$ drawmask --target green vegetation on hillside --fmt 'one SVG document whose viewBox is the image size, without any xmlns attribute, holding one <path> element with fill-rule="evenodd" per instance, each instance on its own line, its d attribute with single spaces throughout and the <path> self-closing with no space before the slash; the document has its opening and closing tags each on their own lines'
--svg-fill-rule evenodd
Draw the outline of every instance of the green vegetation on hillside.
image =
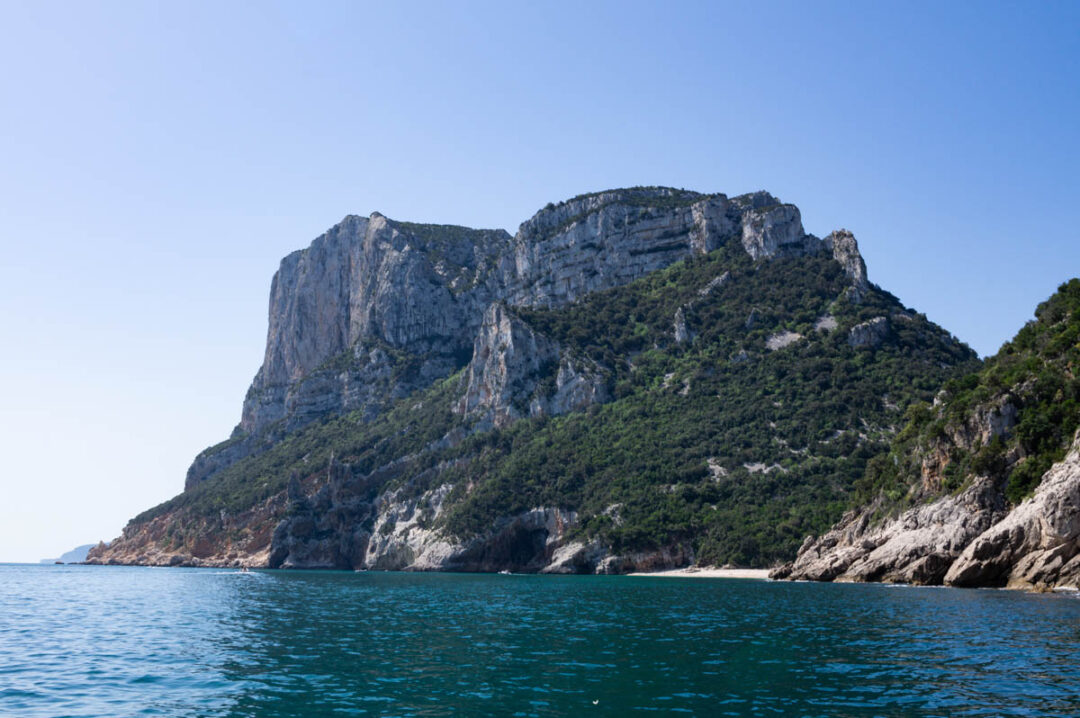
<svg viewBox="0 0 1080 718">
<path fill-rule="evenodd" d="M 199 485 L 135 517 L 132 523 L 142 523 L 177 510 L 199 519 L 215 518 L 223 511 L 230 514 L 241 512 L 283 491 L 291 476 L 305 477 L 324 472 L 332 456 L 336 462 L 349 465 L 357 475 L 363 475 L 416 452 L 446 435 L 460 420 L 450 413 L 450 405 L 460 391 L 461 377 L 460 372 L 396 404 L 376 421 L 366 421 L 357 413 L 327 417 L 322 421 L 287 435 L 266 451 L 233 464 Z"/>
<path fill-rule="evenodd" d="M 897 510 L 915 501 L 935 498 L 940 491 L 955 492 L 964 488 L 975 474 L 997 478 L 1007 499 L 1015 505 L 1031 494 L 1048 468 L 1063 457 L 1080 421 L 1080 280 L 1073 278 L 1037 308 L 1035 317 L 978 370 L 947 382 L 933 407 L 921 403 L 908 409 L 907 423 L 888 453 L 872 461 L 866 476 L 858 484 L 857 500 L 865 504 L 882 494 L 888 509 Z M 984 443 L 970 439 L 1002 405 L 1016 408 L 1015 425 Z M 944 480 L 939 490 L 920 486 L 921 461 L 933 452 L 946 457 L 943 469 Z"/>
<path fill-rule="evenodd" d="M 974 354 L 919 316 L 904 312 L 893 297 L 875 290 L 858 306 L 845 300 L 846 279 L 837 263 L 827 256 L 753 264 L 740 250 L 720 250 L 707 257 L 683 262 L 625 287 L 599 293 L 569 308 L 519 312 L 532 326 L 614 371 L 616 401 L 580 414 L 545 420 L 523 420 L 505 431 L 473 438 L 459 453 L 477 457 L 456 469 L 477 484 L 467 496 L 462 488 L 445 522 L 458 535 L 483 531 L 497 517 L 544 505 L 575 509 L 586 518 L 581 533 L 609 541 L 620 551 L 689 544 L 702 562 L 763 565 L 791 556 L 805 535 L 829 526 L 848 502 L 853 481 L 862 475 L 867 460 L 884 450 L 902 409 L 915 399 L 926 398 L 960 366 L 975 366 Z M 872 317 L 895 314 L 893 335 L 876 350 L 849 347 L 846 328 Z M 806 338 L 772 353 L 764 347 L 767 337 L 781 330 L 798 331 Z M 694 341 L 675 344 L 671 324 L 677 308 L 683 307 Z M 815 331 L 817 319 L 831 313 L 842 327 L 830 333 Z M 703 296 L 701 291 L 726 271 L 728 280 Z"/>
</svg>

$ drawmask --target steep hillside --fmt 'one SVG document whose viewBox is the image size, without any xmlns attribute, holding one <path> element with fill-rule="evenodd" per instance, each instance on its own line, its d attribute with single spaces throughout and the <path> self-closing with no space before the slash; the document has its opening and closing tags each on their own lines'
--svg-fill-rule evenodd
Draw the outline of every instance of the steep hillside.
<svg viewBox="0 0 1080 718">
<path fill-rule="evenodd" d="M 857 483 L 861 508 L 846 515 L 835 528 L 819 539 L 807 540 L 793 565 L 777 571 L 776 576 L 820 580 L 893 581 L 970 586 L 978 585 L 1019 587 L 1075 585 L 1080 575 L 1080 437 L 1076 436 L 1080 415 L 1080 281 L 1074 278 L 1036 309 L 1036 317 L 978 371 L 948 382 L 931 405 L 916 404 L 907 411 L 907 423 L 888 453 L 871 460 L 866 476 Z"/>
<path fill-rule="evenodd" d="M 943 381 L 978 365 L 971 350 L 870 282 L 852 234 L 840 230 L 821 240 L 803 231 L 798 209 L 763 193 L 731 198 L 654 187 L 585 195 L 541 210 L 512 237 L 500 232 L 352 217 L 283 263 L 273 283 L 266 357 L 245 402 L 243 418 L 233 438 L 197 457 L 183 494 L 133 519 L 121 538 L 91 555 L 98 562 L 352 568 L 614 572 L 701 562 L 767 565 L 793 556 L 801 538 L 836 521 L 868 461 L 885 451 L 910 403 L 931 398 Z"/>
</svg>

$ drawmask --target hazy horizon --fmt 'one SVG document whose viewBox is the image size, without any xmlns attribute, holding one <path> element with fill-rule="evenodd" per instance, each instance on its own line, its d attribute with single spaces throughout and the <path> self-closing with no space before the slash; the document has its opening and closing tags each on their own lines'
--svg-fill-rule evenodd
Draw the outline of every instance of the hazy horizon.
<svg viewBox="0 0 1080 718">
<path fill-rule="evenodd" d="M 227 438 L 239 419 L 243 395 L 262 360 L 270 279 L 280 260 L 350 214 L 382 213 L 395 219 L 514 230 L 546 203 L 616 186 L 663 185 L 734 195 L 763 188 L 800 208 L 807 232 L 854 231 L 871 279 L 987 356 L 1013 335 L 1062 281 L 1080 274 L 1080 251 L 1075 220 L 1080 102 L 1080 5 L 1064 3 L 804 4 L 598 2 L 508 6 L 497 3 L 324 3 L 314 7 L 249 2 L 32 4 L 0 1 L 0 89 L 8 104 L 0 119 L 0 261 L 4 351 L 0 365 L 10 385 L 0 412 L 3 504 L 0 508 L 0 561 L 33 562 L 117 536 L 130 517 L 182 491 L 186 469 L 199 450 Z"/>
</svg>

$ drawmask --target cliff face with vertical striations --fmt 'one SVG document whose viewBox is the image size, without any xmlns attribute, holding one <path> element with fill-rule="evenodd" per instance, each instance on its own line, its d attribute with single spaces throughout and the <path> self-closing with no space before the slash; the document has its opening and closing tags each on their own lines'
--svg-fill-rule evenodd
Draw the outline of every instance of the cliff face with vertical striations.
<svg viewBox="0 0 1080 718">
<path fill-rule="evenodd" d="M 263 363 L 245 398 L 241 420 L 229 443 L 200 454 L 187 474 L 188 489 L 234 462 L 264 449 L 285 435 L 327 414 L 358 410 L 370 418 L 378 415 L 390 402 L 454 373 L 467 360 L 485 311 L 495 301 L 525 307 L 559 307 L 593 292 L 627 283 L 688 256 L 706 254 L 736 236 L 753 259 L 831 250 L 831 237 L 822 241 L 804 233 L 798 209 L 762 192 L 735 198 L 665 189 L 634 189 L 596 193 L 543 209 L 523 224 L 513 239 L 504 231 L 396 222 L 376 213 L 369 218 L 350 216 L 303 249 L 286 257 L 272 280 L 267 341 Z M 849 264 L 859 253 L 846 246 L 836 252 Z"/>
<path fill-rule="evenodd" d="M 870 283 L 852 233 L 841 230 L 820 239 L 803 231 L 799 209 L 764 192 L 732 197 L 662 188 L 631 188 L 581 196 L 540 210 L 515 233 L 350 216 L 303 249 L 286 257 L 272 280 L 266 351 L 231 439 L 200 454 L 188 471 L 184 494 L 135 518 L 112 545 L 94 550 L 91 561 L 124 563 L 357 567 L 472 570 L 622 571 L 702 560 L 760 563 L 791 555 L 798 527 L 821 527 L 850 489 L 854 476 L 889 436 L 898 411 L 974 360 L 971 351 Z M 833 384 L 844 400 L 821 403 L 821 389 Z M 766 518 L 786 516 L 769 529 Z"/>
</svg>

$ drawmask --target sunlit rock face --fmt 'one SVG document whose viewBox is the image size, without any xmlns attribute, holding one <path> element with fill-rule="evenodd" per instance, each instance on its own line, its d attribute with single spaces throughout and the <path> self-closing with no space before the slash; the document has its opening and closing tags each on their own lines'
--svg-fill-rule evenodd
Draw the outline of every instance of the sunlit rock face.
<svg viewBox="0 0 1080 718">
<path fill-rule="evenodd" d="M 326 412 L 375 405 L 386 394 L 402 393 L 382 380 L 393 360 L 378 350 L 385 345 L 420 356 L 417 384 L 444 376 L 468 358 L 486 309 L 496 300 L 509 306 L 558 307 L 593 292 L 621 285 L 693 254 L 709 252 L 736 237 L 754 260 L 832 250 L 857 287 L 866 284 L 865 269 L 851 233 L 841 231 L 822 241 L 803 232 L 799 210 L 763 192 L 733 198 L 660 188 L 607 191 L 548 206 L 522 224 L 514 238 L 502 231 L 394 222 L 377 213 L 368 218 L 349 216 L 306 248 L 286 257 L 272 280 L 266 353 L 245 402 L 239 430 L 250 434 L 286 417 L 298 424 Z M 318 373 L 323 381 L 310 381 Z"/>
<path fill-rule="evenodd" d="M 453 386 L 454 430 L 433 443 L 452 447 L 474 435 L 507 428 L 518 421 L 598 410 L 616 394 L 612 369 L 555 341 L 528 319 L 529 310 L 564 308 L 594 293 L 622 286 L 686 259 L 725 248 L 750 267 L 773 260 L 830 254 L 841 266 L 855 298 L 870 287 L 853 236 L 841 230 L 822 240 L 804 232 L 799 209 L 763 191 L 736 197 L 665 188 L 632 188 L 585 195 L 542 208 L 515 232 L 394 221 L 380 214 L 347 217 L 303 249 L 284 257 L 271 283 L 266 347 L 262 363 L 244 399 L 241 419 L 231 439 L 201 453 L 189 468 L 185 488 L 191 492 L 223 469 L 273 449 L 310 425 L 342 415 L 360 424 L 376 421 L 397 401 L 431 387 Z M 453 466 L 427 467 L 414 475 L 411 461 L 430 447 L 413 446 L 388 465 L 361 468 L 355 456 L 289 482 L 288 488 L 239 513 L 199 518 L 206 541 L 182 548 L 165 548 L 175 527 L 169 514 L 133 524 L 117 542 L 95 555 L 100 562 L 429 570 L 495 570 L 506 567 L 553 572 L 619 572 L 640 568 L 670 568 L 693 559 L 685 545 L 617 555 L 594 540 L 577 540 L 578 515 L 553 506 L 519 507 L 467 539 L 448 533 L 439 522 L 445 508 L 470 488 L 439 481 Z M 732 274 L 726 270 L 706 283 L 671 314 L 671 341 L 691 349 L 695 343 L 694 306 L 720 298 Z M 785 330 L 766 341 L 768 351 L 795 351 L 810 336 Z M 411 489 L 417 479 L 435 477 L 433 488 Z"/>
</svg>

